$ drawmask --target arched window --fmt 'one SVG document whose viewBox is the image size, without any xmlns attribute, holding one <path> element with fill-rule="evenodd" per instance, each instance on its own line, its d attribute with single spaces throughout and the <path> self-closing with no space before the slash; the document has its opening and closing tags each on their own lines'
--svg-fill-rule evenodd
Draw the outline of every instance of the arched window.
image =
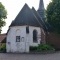
<svg viewBox="0 0 60 60">
<path fill-rule="evenodd" d="M 35 29 L 33 32 L 33 42 L 37 42 L 37 31 Z"/>
</svg>

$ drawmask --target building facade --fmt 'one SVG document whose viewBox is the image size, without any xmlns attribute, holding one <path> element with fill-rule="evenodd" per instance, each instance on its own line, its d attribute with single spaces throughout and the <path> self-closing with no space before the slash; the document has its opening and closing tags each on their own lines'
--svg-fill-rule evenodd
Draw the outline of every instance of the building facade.
<svg viewBox="0 0 60 60">
<path fill-rule="evenodd" d="M 43 31 L 47 31 L 47 27 L 45 23 L 44 7 L 43 0 L 40 0 L 39 8 L 37 12 L 33 7 L 31 10 L 27 4 L 24 5 L 22 9 L 19 13 L 15 19 L 15 21 L 14 19 L 9 27 L 9 29 L 7 33 L 6 46 L 7 53 L 8 52 L 18 52 L 22 53 L 25 52 L 29 52 L 29 47 L 32 46 L 38 46 L 38 44 L 45 43 L 45 32 Z"/>
</svg>

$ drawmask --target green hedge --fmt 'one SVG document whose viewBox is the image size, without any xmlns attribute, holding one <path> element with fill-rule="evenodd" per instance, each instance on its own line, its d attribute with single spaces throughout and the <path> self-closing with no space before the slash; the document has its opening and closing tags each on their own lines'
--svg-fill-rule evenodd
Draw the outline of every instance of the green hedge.
<svg viewBox="0 0 60 60">
<path fill-rule="evenodd" d="M 30 46 L 30 51 L 38 51 L 36 52 L 44 51 L 48 51 L 55 50 L 52 46 L 45 44 L 38 44 L 40 45 L 33 47 L 34 46 Z"/>
</svg>

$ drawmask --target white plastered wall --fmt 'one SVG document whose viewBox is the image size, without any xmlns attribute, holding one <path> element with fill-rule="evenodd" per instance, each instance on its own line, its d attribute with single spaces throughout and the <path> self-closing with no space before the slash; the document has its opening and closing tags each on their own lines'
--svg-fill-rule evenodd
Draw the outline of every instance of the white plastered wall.
<svg viewBox="0 0 60 60">
<path fill-rule="evenodd" d="M 16 41 L 16 36 L 20 36 L 21 38 L 24 37 L 25 46 L 22 47 L 24 47 L 24 52 L 30 52 L 29 51 L 29 46 L 38 46 L 39 43 L 40 45 L 41 37 L 41 31 L 40 27 L 37 27 L 29 26 L 29 34 L 26 34 L 26 26 L 17 26 L 13 27 L 10 27 L 10 29 L 7 35 L 7 39 L 6 48 L 7 52 L 18 52 L 17 50 Z M 33 42 L 33 30 L 37 30 L 37 38 L 38 42 L 36 43 Z M 23 52 L 23 51 L 19 50 L 19 52 Z M 22 46 L 20 45 L 19 43 L 20 47 Z"/>
</svg>

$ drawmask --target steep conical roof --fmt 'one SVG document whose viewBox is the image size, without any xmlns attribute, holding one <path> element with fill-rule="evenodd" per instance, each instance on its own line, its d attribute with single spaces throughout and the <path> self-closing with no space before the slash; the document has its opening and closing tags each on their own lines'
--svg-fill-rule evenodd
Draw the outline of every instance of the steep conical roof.
<svg viewBox="0 0 60 60">
<path fill-rule="evenodd" d="M 34 15 L 32 11 L 28 6 L 26 3 L 24 6 L 15 19 L 11 24 L 10 26 L 20 26 L 25 25 L 34 26 L 38 26 L 36 27 L 40 26 L 35 15 Z"/>
<path fill-rule="evenodd" d="M 43 0 L 40 0 L 39 5 L 38 12 L 43 20 L 45 20 L 45 11 L 44 4 Z"/>
<path fill-rule="evenodd" d="M 40 0 L 39 5 L 39 10 L 44 10 L 44 4 L 43 0 Z"/>
<path fill-rule="evenodd" d="M 44 22 L 38 12 L 34 9 L 34 6 L 32 9 L 34 14 L 38 20 L 39 23 L 42 28 L 46 31 L 47 29 L 47 25 L 46 27 L 45 20 Z"/>
</svg>

